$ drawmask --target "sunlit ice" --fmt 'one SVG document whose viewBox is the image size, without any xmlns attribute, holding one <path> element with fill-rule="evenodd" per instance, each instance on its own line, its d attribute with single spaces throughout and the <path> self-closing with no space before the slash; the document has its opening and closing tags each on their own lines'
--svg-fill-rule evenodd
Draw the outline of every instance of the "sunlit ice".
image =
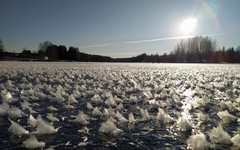
<svg viewBox="0 0 240 150">
<path fill-rule="evenodd" d="M 183 34 L 187 34 L 192 33 L 195 29 L 197 25 L 197 19 L 195 18 L 190 18 L 183 20 L 181 24 L 180 25 L 180 29 Z"/>
</svg>

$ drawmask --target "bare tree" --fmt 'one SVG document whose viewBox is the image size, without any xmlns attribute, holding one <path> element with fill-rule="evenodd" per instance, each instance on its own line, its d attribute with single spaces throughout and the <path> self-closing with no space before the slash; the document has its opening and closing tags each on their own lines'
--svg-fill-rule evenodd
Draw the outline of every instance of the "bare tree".
<svg viewBox="0 0 240 150">
<path fill-rule="evenodd" d="M 38 53 L 43 55 L 47 55 L 47 51 L 48 47 L 54 45 L 52 43 L 48 41 L 43 41 L 45 42 L 40 43 L 38 47 Z"/>
<path fill-rule="evenodd" d="M 2 40 L 0 38 L 0 52 L 3 52 L 4 50 L 4 48 Z"/>
</svg>

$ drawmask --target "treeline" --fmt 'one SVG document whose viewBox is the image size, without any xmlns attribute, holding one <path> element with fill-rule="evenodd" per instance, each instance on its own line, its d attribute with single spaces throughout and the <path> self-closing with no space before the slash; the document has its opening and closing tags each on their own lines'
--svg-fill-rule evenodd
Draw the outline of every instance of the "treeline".
<svg viewBox="0 0 240 150">
<path fill-rule="evenodd" d="M 129 62 L 156 62 L 183 63 L 240 63 L 240 46 L 237 47 L 236 50 L 232 47 L 225 49 L 225 47 L 222 48 L 217 50 L 216 41 L 213 40 L 208 37 L 196 36 L 197 37 L 187 39 L 185 40 L 181 40 L 176 46 L 174 50 L 170 54 L 166 54 L 166 53 L 162 55 L 154 54 L 148 55 L 144 53 L 135 57 L 127 58 L 117 59 L 114 61 Z"/>
<path fill-rule="evenodd" d="M 38 51 L 39 55 L 46 56 L 48 60 L 56 61 L 57 60 L 61 60 L 76 61 L 95 62 L 111 62 L 112 60 L 112 58 L 110 57 L 97 55 L 93 55 L 80 52 L 79 53 L 79 49 L 76 47 L 69 47 L 69 49 L 65 48 L 67 47 L 63 45 L 55 45 L 48 41 L 46 41 L 44 42 L 39 44 L 39 49 Z"/>
<path fill-rule="evenodd" d="M 173 58 L 170 58 L 175 62 L 192 62 L 203 63 L 207 62 L 212 63 L 240 63 L 240 47 L 238 47 L 235 51 L 233 47 L 229 47 L 226 51 L 224 46 L 223 48 L 217 50 L 216 41 L 213 40 L 208 37 L 196 36 L 197 37 L 187 39 L 185 40 L 181 40 L 177 45 L 173 53 L 172 53 L 168 56 Z"/>
<path fill-rule="evenodd" d="M 210 37 L 197 36 L 189 39 L 182 40 L 178 43 L 173 51 L 168 54 L 164 53 L 163 55 L 155 54 L 148 55 L 144 53 L 135 57 L 125 58 L 113 58 L 105 56 L 87 54 L 79 51 L 78 47 L 69 47 L 68 49 L 63 45 L 55 45 L 48 41 L 43 42 L 39 44 L 38 51 L 37 53 L 33 53 L 29 50 L 23 50 L 22 53 L 13 53 L 5 51 L 1 39 L 0 40 L 0 60 L 40 60 L 57 61 L 61 60 L 66 61 L 73 61 L 96 62 L 150 62 L 154 63 L 154 62 L 158 63 L 162 62 L 175 63 L 240 63 L 240 45 L 235 49 L 232 47 L 225 49 L 225 47 L 217 50 L 216 41 L 209 38 Z"/>
</svg>

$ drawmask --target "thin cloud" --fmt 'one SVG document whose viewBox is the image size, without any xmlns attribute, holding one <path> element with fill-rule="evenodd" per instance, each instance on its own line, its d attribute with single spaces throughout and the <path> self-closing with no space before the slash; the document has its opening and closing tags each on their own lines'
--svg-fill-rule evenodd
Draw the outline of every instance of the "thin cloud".
<svg viewBox="0 0 240 150">
<path fill-rule="evenodd" d="M 166 40 L 170 40 L 183 39 L 191 38 L 197 36 L 195 35 L 190 35 L 188 36 L 179 36 L 164 38 L 152 39 L 148 40 L 144 40 L 132 41 L 124 42 L 122 43 L 129 44 L 144 43 L 145 42 L 154 42 Z M 204 36 L 219 36 L 224 34 L 208 34 L 206 35 L 201 35 Z"/>
<path fill-rule="evenodd" d="M 102 47 L 112 45 L 110 44 L 101 44 L 97 45 L 93 45 L 80 47 L 78 48 L 91 48 Z"/>
</svg>

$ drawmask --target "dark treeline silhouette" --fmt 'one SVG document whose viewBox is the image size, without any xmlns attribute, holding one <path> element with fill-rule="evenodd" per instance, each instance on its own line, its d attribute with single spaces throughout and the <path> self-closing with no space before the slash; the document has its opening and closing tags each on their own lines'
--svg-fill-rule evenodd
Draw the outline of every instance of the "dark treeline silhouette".
<svg viewBox="0 0 240 150">
<path fill-rule="evenodd" d="M 216 50 L 216 41 L 213 40 L 208 37 L 197 36 L 195 37 L 184 40 L 181 40 L 176 46 L 174 50 L 169 54 L 165 54 L 161 55 L 155 54 L 148 55 L 144 53 L 135 57 L 118 59 L 115 59 L 115 61 L 126 62 L 161 62 L 182 63 L 240 63 L 240 46 L 237 47 L 235 51 L 233 47 L 228 48 L 226 51 L 224 46 L 222 49 Z"/>
<path fill-rule="evenodd" d="M 217 50 L 216 41 L 209 38 L 210 37 L 197 36 L 189 39 L 182 40 L 178 43 L 173 51 L 168 54 L 164 53 L 163 55 L 155 54 L 148 55 L 145 53 L 139 55 L 135 57 L 125 58 L 113 58 L 105 56 L 87 54 L 79 51 L 78 47 L 72 47 L 72 46 L 67 49 L 67 47 L 63 45 L 55 45 L 48 41 L 45 41 L 39 44 L 38 51 L 37 53 L 33 53 L 29 50 L 24 49 L 21 53 L 11 53 L 4 50 L 3 44 L 0 38 L 0 60 L 36 60 L 59 61 L 73 61 L 96 62 L 154 62 L 158 63 L 162 62 L 177 63 L 240 63 L 240 45 L 235 49 L 232 47 L 225 49 L 225 47 Z"/>
<path fill-rule="evenodd" d="M 93 55 L 80 52 L 79 53 L 79 49 L 76 47 L 69 47 L 68 51 L 66 47 L 67 46 L 61 45 L 57 46 L 48 41 L 46 41 L 44 42 L 39 44 L 39 48 L 38 53 L 43 56 L 45 56 L 49 59 L 47 60 L 66 60 L 73 61 L 98 62 L 110 62 L 114 60 L 110 57 L 97 55 Z"/>
</svg>

